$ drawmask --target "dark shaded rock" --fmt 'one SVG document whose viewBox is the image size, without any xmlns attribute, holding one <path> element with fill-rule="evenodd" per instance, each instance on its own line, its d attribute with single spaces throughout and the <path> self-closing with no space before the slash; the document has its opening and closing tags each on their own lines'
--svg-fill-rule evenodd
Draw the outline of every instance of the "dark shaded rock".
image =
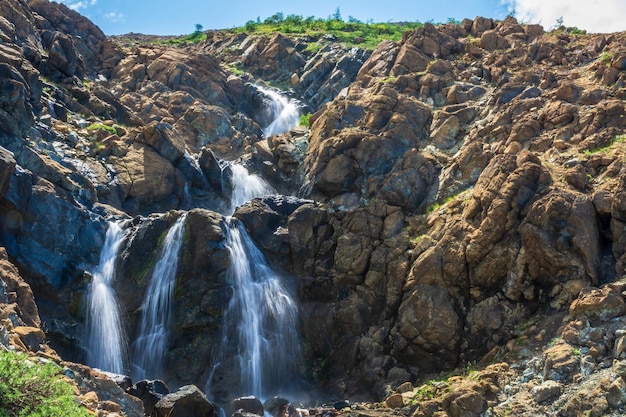
<svg viewBox="0 0 626 417">
<path fill-rule="evenodd" d="M 265 401 L 263 405 L 263 409 L 269 413 L 273 417 L 282 417 L 286 407 L 290 405 L 290 401 L 284 398 L 275 396 Z"/>
<path fill-rule="evenodd" d="M 2 197 L 8 189 L 10 182 L 12 176 L 16 166 L 16 162 L 14 157 L 12 153 L 5 149 L 0 146 L 0 197 Z"/>
<path fill-rule="evenodd" d="M 28 93 L 28 84 L 21 74 L 13 67 L 7 64 L 0 62 L 0 90 L 4 92 L 0 98 L 0 125 L 0 131 L 10 135 L 21 137 L 25 136 L 29 131 L 31 126 L 34 121 L 33 110 Z"/>
<path fill-rule="evenodd" d="M 130 393 L 135 396 L 141 399 L 144 405 L 144 408 L 146 415 L 151 415 L 156 412 L 155 405 L 165 396 L 171 392 L 163 381 L 157 380 L 142 380 L 134 384 Z"/>
<path fill-rule="evenodd" d="M 231 406 L 234 410 L 261 416 L 265 415 L 264 414 L 264 407 L 262 402 L 257 398 L 253 396 L 247 396 L 245 397 L 240 397 L 235 399 L 231 402 Z"/>
</svg>

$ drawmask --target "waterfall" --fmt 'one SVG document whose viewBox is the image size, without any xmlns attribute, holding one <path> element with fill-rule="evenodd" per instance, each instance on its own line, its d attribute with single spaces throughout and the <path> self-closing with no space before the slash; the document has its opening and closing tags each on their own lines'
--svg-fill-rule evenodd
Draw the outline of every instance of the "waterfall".
<svg viewBox="0 0 626 417">
<path fill-rule="evenodd" d="M 243 165 L 233 163 L 230 167 L 232 174 L 232 191 L 230 209 L 229 214 L 233 214 L 237 207 L 255 198 L 275 193 L 275 191 L 267 182 L 257 175 L 251 174 L 249 172 Z"/>
<path fill-rule="evenodd" d="M 294 375 L 299 375 L 301 352 L 297 330 L 298 312 L 296 302 L 280 276 L 274 272 L 239 220 L 228 216 L 226 224 L 226 245 L 230 253 L 230 264 L 228 275 L 233 285 L 233 293 L 224 314 L 222 329 L 222 344 L 213 361 L 214 365 L 207 382 L 207 391 L 214 396 L 218 391 L 225 392 L 219 376 L 223 371 L 232 378 L 232 366 L 238 369 L 240 382 L 236 393 L 231 392 L 227 395 L 254 395 L 260 398 L 276 394 L 280 391 L 294 387 Z M 250 174 L 246 168 L 238 164 L 232 164 L 232 183 L 231 214 L 242 204 L 254 198 L 274 193 L 273 189 L 259 176 Z"/>
<path fill-rule="evenodd" d="M 125 238 L 125 234 L 119 223 L 109 223 L 106 234 L 104 246 L 101 250 L 99 264 L 93 273 L 93 277 L 88 289 L 87 298 L 86 324 L 87 336 L 87 362 L 90 366 L 106 371 L 121 374 L 125 372 L 124 363 L 127 349 L 122 327 L 118 305 L 112 284 L 116 274 L 116 260 Z"/>
<path fill-rule="evenodd" d="M 268 110 L 270 114 L 269 119 L 273 121 L 267 126 L 263 130 L 265 137 L 288 132 L 293 128 L 299 124 L 300 113 L 299 110 L 299 103 L 295 100 L 289 99 L 275 91 L 258 86 L 255 87 L 267 97 Z"/>
<path fill-rule="evenodd" d="M 281 282 L 280 277 L 275 274 L 240 222 L 232 218 L 228 220 L 227 239 L 231 262 L 229 273 L 233 283 L 233 294 L 224 317 L 226 339 L 235 342 L 241 381 L 241 394 L 253 394 L 261 399 L 293 384 L 292 376 L 298 369 L 300 357 L 300 350 L 297 332 L 297 306 L 288 290 Z M 228 324 L 237 323 L 236 329 L 229 329 Z"/>
<path fill-rule="evenodd" d="M 133 359 L 132 364 L 133 380 L 152 378 L 163 378 L 162 372 L 163 358 L 166 350 L 172 309 L 171 303 L 176 282 L 179 254 L 183 239 L 186 215 L 181 215 L 167 233 L 159 253 L 143 302 L 138 336 L 133 345 Z"/>
</svg>

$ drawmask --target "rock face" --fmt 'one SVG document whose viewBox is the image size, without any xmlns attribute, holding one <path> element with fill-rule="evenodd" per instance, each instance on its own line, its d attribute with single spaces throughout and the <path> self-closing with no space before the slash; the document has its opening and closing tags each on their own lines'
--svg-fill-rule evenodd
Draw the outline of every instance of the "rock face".
<svg viewBox="0 0 626 417">
<path fill-rule="evenodd" d="M 0 147 L 0 240 L 3 276 L 0 341 L 20 343 L 24 350 L 38 350 L 45 339 L 69 359 L 80 360 L 85 294 L 104 242 L 107 221 L 126 218 L 128 231 L 113 287 L 120 301 L 130 343 L 136 338 L 143 297 L 167 231 L 185 210 L 187 217 L 172 308 L 173 321 L 161 376 L 171 387 L 188 386 L 156 408 L 158 413 L 217 413 L 196 388 L 207 382 L 220 341 L 223 313 L 232 294 L 223 212 L 228 205 L 232 172 L 226 161 L 239 160 L 268 179 L 279 193 L 299 196 L 266 196 L 243 205 L 235 212 L 270 263 L 280 268 L 298 288 L 299 330 L 310 377 L 330 397 L 377 399 L 406 412 L 410 386 L 428 374 L 516 352 L 526 359 L 527 372 L 514 365 L 495 365 L 480 375 L 480 382 L 422 387 L 434 395 L 411 414 L 481 415 L 504 395 L 515 395 L 512 405 L 532 400 L 532 412 L 546 412 L 561 407 L 565 416 L 585 411 L 598 415 L 623 407 L 623 336 L 618 328 L 625 312 L 622 283 L 626 263 L 625 68 L 624 34 L 575 35 L 564 29 L 547 33 L 539 26 L 481 18 L 408 30 L 398 42 L 384 41 L 373 51 L 345 47 L 326 38 L 208 32 L 206 42 L 179 47 L 145 41 L 140 35 L 110 39 L 86 19 L 61 4 L 44 1 L 0 0 Z M 300 127 L 281 135 L 262 137 L 268 119 L 260 90 L 249 83 L 256 77 L 294 89 L 288 94 L 313 113 L 310 128 Z M 602 370 L 610 380 L 575 398 L 564 387 Z M 219 398 L 226 398 L 237 377 L 225 372 Z M 559 333 L 554 325 L 567 315 L 571 318 Z M 548 332 L 564 340 L 547 347 Z M 129 399 L 126 414 L 142 413 Z M 529 351 L 542 345 L 546 352 L 531 358 Z M 536 345 L 515 352 L 515 343 Z M 507 389 L 533 380 L 532 387 Z M 318 53 L 306 46 L 319 41 Z M 17 278 L 17 267 L 28 286 Z"/>
</svg>

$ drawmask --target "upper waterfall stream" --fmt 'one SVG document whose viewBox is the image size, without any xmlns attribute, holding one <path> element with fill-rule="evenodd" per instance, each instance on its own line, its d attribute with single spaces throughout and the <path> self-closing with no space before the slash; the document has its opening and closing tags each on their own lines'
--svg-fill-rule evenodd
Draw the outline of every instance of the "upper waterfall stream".
<svg viewBox="0 0 626 417">
<path fill-rule="evenodd" d="M 256 86 L 257 89 L 267 97 L 267 110 L 269 114 L 271 122 L 263 130 L 265 137 L 288 132 L 293 128 L 298 125 L 300 116 L 299 104 L 296 100 L 290 99 L 283 95 L 277 92 L 267 88 Z"/>
</svg>

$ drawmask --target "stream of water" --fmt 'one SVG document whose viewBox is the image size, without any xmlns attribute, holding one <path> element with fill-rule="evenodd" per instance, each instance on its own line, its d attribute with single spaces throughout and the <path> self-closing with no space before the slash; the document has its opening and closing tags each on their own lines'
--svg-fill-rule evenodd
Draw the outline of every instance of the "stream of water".
<svg viewBox="0 0 626 417">
<path fill-rule="evenodd" d="M 87 364 L 104 371 L 123 374 L 125 370 L 125 361 L 127 357 L 127 343 L 124 333 L 117 301 L 112 285 L 116 274 L 116 261 L 125 239 L 125 233 L 119 223 L 112 222 L 108 225 L 104 245 L 101 251 L 99 264 L 93 274 L 92 281 L 88 289 L 86 318 L 87 340 Z"/>
<path fill-rule="evenodd" d="M 271 123 L 263 129 L 265 137 L 288 132 L 294 127 L 298 125 L 300 116 L 299 104 L 296 100 L 290 99 L 283 95 L 275 91 L 257 85 L 257 89 L 267 97 L 268 110 L 270 114 Z"/>
<path fill-rule="evenodd" d="M 227 237 L 227 245 L 231 254 L 230 278 L 233 282 L 233 294 L 225 315 L 224 323 L 237 323 L 236 329 L 225 328 L 225 338 L 234 339 L 237 350 L 238 365 L 240 370 L 241 395 L 253 395 L 262 398 L 286 388 L 292 383 L 291 376 L 297 373 L 300 357 L 300 348 L 297 330 L 297 321 L 298 309 L 293 297 L 283 284 L 280 277 L 273 271 L 260 251 L 249 236 L 242 223 L 231 217 L 228 222 Z M 225 343 L 232 346 L 232 340 Z"/>
<path fill-rule="evenodd" d="M 163 378 L 163 361 L 166 350 L 172 313 L 172 299 L 176 282 L 176 277 L 178 266 L 179 254 L 183 239 L 186 215 L 181 215 L 167 233 L 160 251 L 144 298 L 138 335 L 133 345 L 132 366 L 132 376 L 135 381 L 150 378 Z"/>
</svg>

